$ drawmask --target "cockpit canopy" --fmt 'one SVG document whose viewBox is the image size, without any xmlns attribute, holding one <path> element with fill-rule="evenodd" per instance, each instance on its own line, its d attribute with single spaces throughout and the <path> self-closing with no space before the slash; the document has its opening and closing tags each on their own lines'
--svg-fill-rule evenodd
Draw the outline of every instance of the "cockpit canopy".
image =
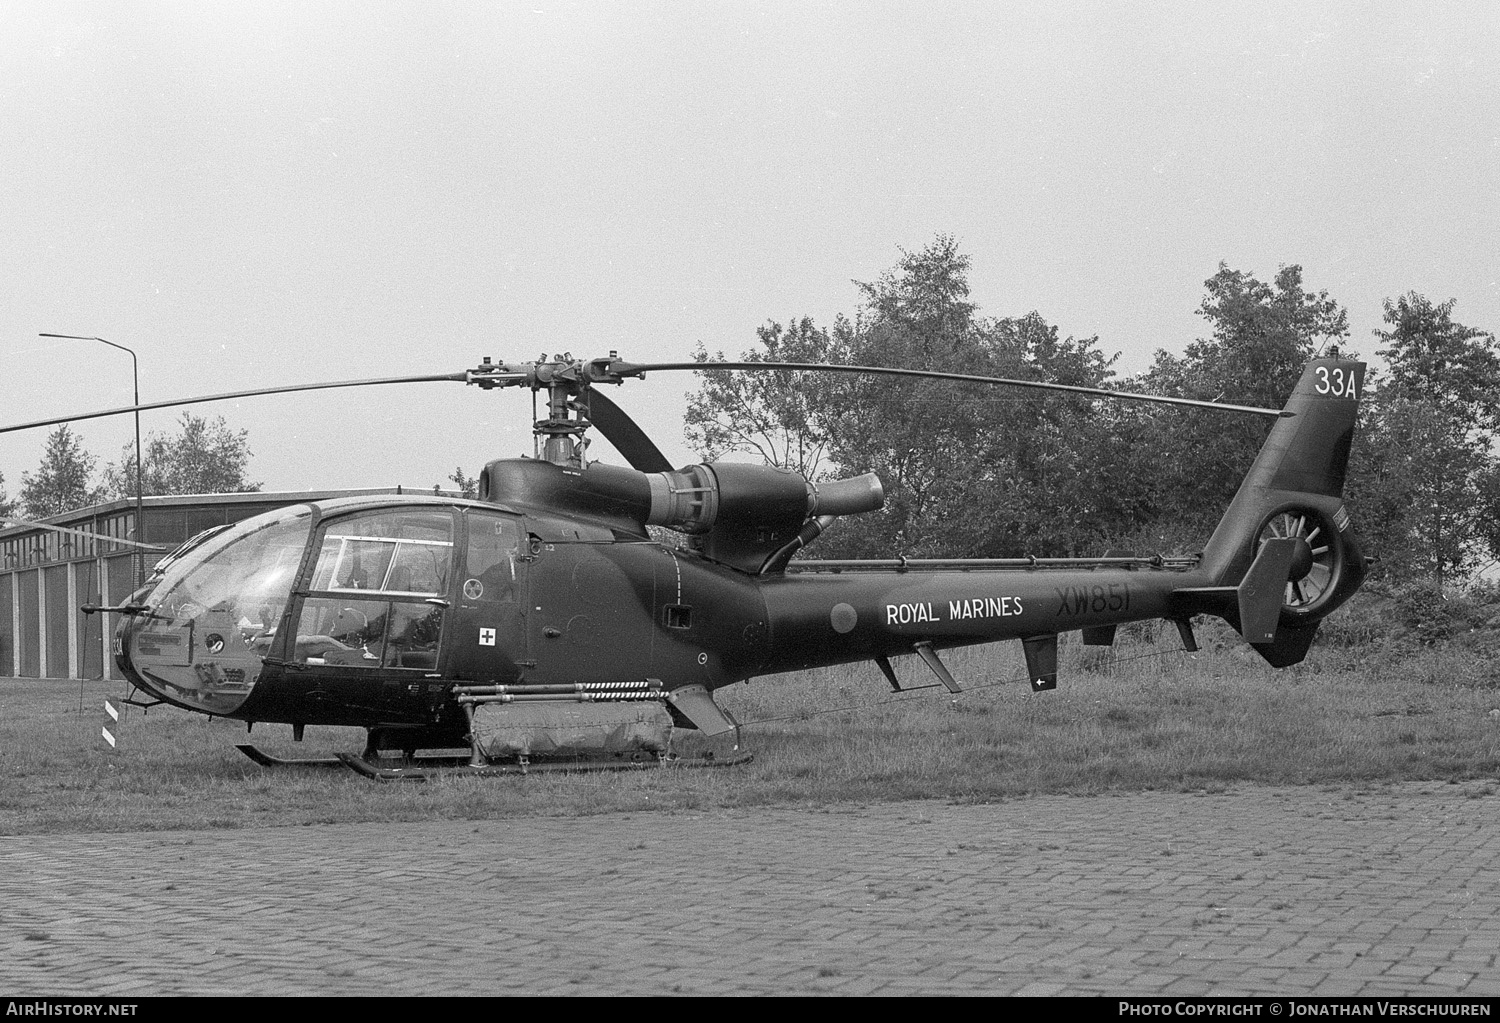
<svg viewBox="0 0 1500 1023">
<path fill-rule="evenodd" d="M 329 669 L 436 670 L 440 642 L 458 571 L 463 568 L 465 599 L 513 600 L 522 533 L 520 517 L 495 508 L 469 507 L 468 503 L 419 498 L 401 505 L 370 507 L 367 499 L 287 507 L 193 539 L 160 562 L 136 613 L 123 620 L 116 640 L 124 669 L 147 689 L 173 702 L 213 714 L 233 714 L 248 698 L 269 658 Z"/>
<path fill-rule="evenodd" d="M 146 610 L 122 621 L 118 638 L 126 668 L 140 675 L 148 688 L 173 701 L 211 713 L 228 713 L 241 704 L 255 683 L 290 596 L 312 530 L 314 507 L 297 505 L 252 518 L 208 536 L 195 537 L 159 564 L 155 584 L 141 602 Z"/>
</svg>

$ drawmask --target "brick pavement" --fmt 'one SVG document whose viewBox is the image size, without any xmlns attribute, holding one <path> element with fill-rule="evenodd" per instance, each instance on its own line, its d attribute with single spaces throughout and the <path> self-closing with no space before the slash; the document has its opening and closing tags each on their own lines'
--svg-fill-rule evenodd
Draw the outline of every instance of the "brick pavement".
<svg viewBox="0 0 1500 1023">
<path fill-rule="evenodd" d="M 1500 797 L 1491 783 L 1345 790 L 1243 788 L 1222 794 L 1143 793 L 1097 797 L 1043 797 L 972 806 L 929 802 L 512 820 L 315 826 L 232 831 L 0 837 L 0 996 L 654 994 L 1325 995 L 1500 995 Z"/>
</svg>

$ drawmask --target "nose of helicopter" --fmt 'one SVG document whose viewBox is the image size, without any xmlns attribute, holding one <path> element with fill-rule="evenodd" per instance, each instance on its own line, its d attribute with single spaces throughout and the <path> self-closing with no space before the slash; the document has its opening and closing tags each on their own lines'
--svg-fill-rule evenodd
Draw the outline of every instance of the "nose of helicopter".
<svg viewBox="0 0 1500 1023">
<path fill-rule="evenodd" d="M 214 715 L 231 715 L 246 701 L 261 674 L 309 536 L 312 508 L 302 504 L 257 516 L 189 542 L 158 565 L 151 582 L 128 601 L 116 630 L 114 651 L 118 663 L 132 683 L 168 702 Z"/>
<path fill-rule="evenodd" d="M 270 639 L 258 640 L 259 627 L 248 629 L 214 620 L 215 616 L 206 611 L 196 616 L 166 615 L 148 610 L 123 616 L 115 631 L 115 659 L 127 678 L 143 690 L 171 703 L 216 715 L 232 714 L 248 697 L 260 672 L 264 650 Z"/>
</svg>

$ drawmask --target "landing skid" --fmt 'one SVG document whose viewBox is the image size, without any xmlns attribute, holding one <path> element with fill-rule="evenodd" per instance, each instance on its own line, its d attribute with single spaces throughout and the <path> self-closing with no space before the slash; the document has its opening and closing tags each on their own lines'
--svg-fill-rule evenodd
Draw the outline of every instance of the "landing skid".
<svg viewBox="0 0 1500 1023">
<path fill-rule="evenodd" d="M 337 757 L 297 758 L 281 758 L 268 754 L 251 744 L 237 744 L 236 748 L 255 763 L 265 767 L 342 767 L 343 761 Z"/>
<path fill-rule="evenodd" d="M 402 766 L 387 767 L 351 754 L 339 754 L 338 761 L 362 776 L 379 781 L 421 781 L 441 776 L 489 777 L 541 773 L 641 770 L 654 768 L 685 769 L 738 766 L 750 762 L 754 755 L 746 750 L 726 757 L 707 756 L 687 758 L 641 754 L 630 757 L 533 759 L 475 764 L 467 760 L 456 762 L 408 762 Z"/>
<path fill-rule="evenodd" d="M 265 767 L 298 767 L 343 768 L 352 761 L 379 769 L 382 758 L 371 760 L 349 754 L 339 754 L 328 757 L 296 758 L 282 758 L 270 755 L 250 744 L 237 744 L 236 748 L 256 763 Z M 419 768 L 449 768 L 468 764 L 468 756 L 456 757 L 429 756 L 406 760 L 386 761 L 401 764 L 414 765 Z"/>
</svg>

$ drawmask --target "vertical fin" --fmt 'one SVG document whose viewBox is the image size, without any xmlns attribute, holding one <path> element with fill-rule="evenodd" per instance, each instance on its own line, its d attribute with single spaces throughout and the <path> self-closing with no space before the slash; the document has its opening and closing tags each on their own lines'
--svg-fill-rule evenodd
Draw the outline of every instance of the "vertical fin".
<svg viewBox="0 0 1500 1023">
<path fill-rule="evenodd" d="M 1276 508 L 1294 504 L 1317 508 L 1334 517 L 1342 510 L 1342 493 L 1356 424 L 1358 401 L 1364 386 L 1364 363 L 1337 358 L 1310 360 L 1287 404 L 1205 548 L 1202 565 L 1216 585 L 1236 585 L 1258 552 L 1255 544 L 1261 524 Z"/>
</svg>

